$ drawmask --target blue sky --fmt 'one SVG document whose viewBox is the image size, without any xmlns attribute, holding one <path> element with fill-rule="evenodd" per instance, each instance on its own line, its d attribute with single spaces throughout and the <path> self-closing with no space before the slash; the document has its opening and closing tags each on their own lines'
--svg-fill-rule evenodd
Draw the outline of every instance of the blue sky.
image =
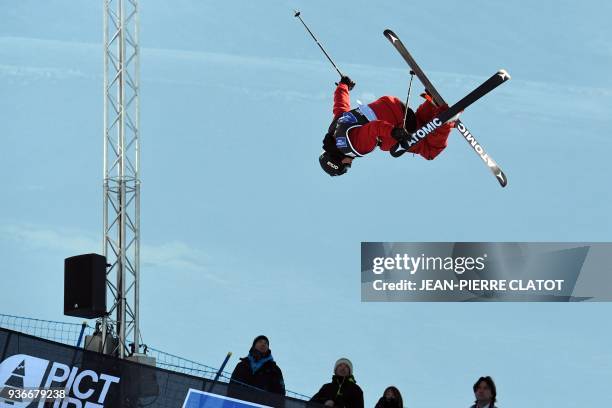
<svg viewBox="0 0 612 408">
<path fill-rule="evenodd" d="M 609 175 L 611 171 L 609 130 L 612 104 L 610 4 L 602 2 L 543 1 L 532 4 L 517 1 L 353 2 L 295 1 L 249 2 L 156 1 L 141 2 L 142 90 L 142 332 L 147 344 L 211 365 L 219 364 L 228 350 L 243 356 L 255 335 L 266 333 L 289 388 L 309 395 L 330 378 L 334 360 L 343 355 L 351 358 L 370 407 L 388 384 L 398 385 L 408 407 L 468 406 L 472 400 L 471 385 L 479 375 L 490 374 L 498 381 L 500 406 L 559 406 L 610 405 L 612 397 L 602 391 L 612 376 L 610 304 L 361 304 L 360 299 L 360 241 L 609 241 L 611 229 Z M 35 1 L 0 1 L 3 23 L 0 27 L 0 172 L 4 175 L 0 219 L 0 253 L 6 290 L 0 298 L 1 312 L 55 320 L 62 319 L 62 263 L 65 256 L 102 250 L 102 2 Z M 347 177 L 332 179 L 321 173 L 316 160 L 323 134 L 331 119 L 331 94 L 337 77 L 291 12 L 298 8 L 343 70 L 358 83 L 351 97 L 367 102 L 385 93 L 405 97 L 408 69 L 381 33 L 386 27 L 395 30 L 449 102 L 456 101 L 501 67 L 514 78 L 466 111 L 461 118 L 508 175 L 510 185 L 503 190 L 457 132 L 451 136 L 448 149 L 432 162 L 409 156 L 395 160 L 379 151 L 356 163 Z M 24 304 L 24 292 L 34 299 Z"/>
</svg>

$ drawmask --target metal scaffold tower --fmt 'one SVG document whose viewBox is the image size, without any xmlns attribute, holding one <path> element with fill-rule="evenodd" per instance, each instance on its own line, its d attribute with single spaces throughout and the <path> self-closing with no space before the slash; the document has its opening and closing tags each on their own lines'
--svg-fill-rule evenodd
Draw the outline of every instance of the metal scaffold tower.
<svg viewBox="0 0 612 408">
<path fill-rule="evenodd" d="M 140 182 L 139 165 L 140 161 L 139 86 L 138 0 L 104 0 L 104 182 L 103 186 L 104 202 L 104 240 L 103 249 L 109 265 L 107 272 L 107 285 L 111 298 L 108 316 L 103 319 L 103 336 L 106 336 L 106 327 L 114 327 L 114 333 L 119 341 L 115 352 L 121 359 L 140 351 L 139 311 L 140 249 Z"/>
</svg>

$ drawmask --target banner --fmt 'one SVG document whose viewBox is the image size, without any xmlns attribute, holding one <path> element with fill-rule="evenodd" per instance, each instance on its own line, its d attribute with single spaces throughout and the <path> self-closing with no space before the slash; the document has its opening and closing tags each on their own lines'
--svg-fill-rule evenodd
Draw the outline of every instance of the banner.
<svg viewBox="0 0 612 408">
<path fill-rule="evenodd" d="M 267 408 L 268 406 L 258 404 L 241 400 L 210 393 L 196 390 L 190 389 L 184 404 L 183 404 L 182 408 L 252 408 Z"/>
<path fill-rule="evenodd" d="M 443 242 L 421 243 L 397 243 L 363 242 L 361 246 L 361 273 L 362 301 L 414 301 L 439 302 L 486 301 L 507 302 L 512 301 L 543 302 L 612 301 L 612 243 L 485 243 L 471 242 L 457 243 Z"/>
</svg>

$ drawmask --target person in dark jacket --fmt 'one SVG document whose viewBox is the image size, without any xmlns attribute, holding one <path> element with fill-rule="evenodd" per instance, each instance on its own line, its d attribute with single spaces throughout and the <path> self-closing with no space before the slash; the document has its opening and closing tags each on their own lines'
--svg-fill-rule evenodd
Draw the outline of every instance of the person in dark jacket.
<svg viewBox="0 0 612 408">
<path fill-rule="evenodd" d="M 332 378 L 332 382 L 323 385 L 319 391 L 311 398 L 311 402 L 323 404 L 327 407 L 340 408 L 364 408 L 363 392 L 356 382 L 353 375 L 353 367 L 351 362 L 346 358 L 341 358 L 334 364 L 334 374 Z"/>
<path fill-rule="evenodd" d="M 240 359 L 231 376 L 228 392 L 228 396 L 236 398 L 264 404 L 277 406 L 282 405 L 283 396 L 285 395 L 285 387 L 282 372 L 273 359 L 269 345 L 269 341 L 266 336 L 260 335 L 255 338 L 247 356 Z M 270 399 L 270 395 L 259 392 L 258 390 L 264 391 L 281 396 Z"/>
<path fill-rule="evenodd" d="M 394 386 L 390 386 L 385 389 L 382 397 L 380 398 L 375 407 L 376 408 L 403 408 L 403 400 L 399 389 Z"/>
<path fill-rule="evenodd" d="M 485 377 L 480 377 L 473 386 L 473 389 L 475 397 L 475 404 L 470 408 L 496 408 L 495 401 L 496 403 L 496 388 L 495 384 L 493 380 L 489 375 Z"/>
</svg>

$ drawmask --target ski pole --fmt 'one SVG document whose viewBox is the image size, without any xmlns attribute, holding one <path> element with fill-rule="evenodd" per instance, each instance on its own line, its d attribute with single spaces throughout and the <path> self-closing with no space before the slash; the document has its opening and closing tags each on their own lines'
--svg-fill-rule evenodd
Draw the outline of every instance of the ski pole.
<svg viewBox="0 0 612 408">
<path fill-rule="evenodd" d="M 301 17 L 301 12 L 297 10 L 293 10 L 295 11 L 294 17 L 298 18 L 303 25 L 319 47 L 333 66 L 341 77 L 345 76 L 342 73 L 328 54 L 320 43 Z"/>
<path fill-rule="evenodd" d="M 414 71 L 410 70 L 410 76 L 411 74 L 409 85 L 406 101 L 405 106 L 405 111 L 403 123 L 403 127 L 405 130 L 406 125 L 407 115 L 409 103 L 409 100 L 411 92 L 411 88 L 413 80 L 415 74 Z"/>
</svg>

